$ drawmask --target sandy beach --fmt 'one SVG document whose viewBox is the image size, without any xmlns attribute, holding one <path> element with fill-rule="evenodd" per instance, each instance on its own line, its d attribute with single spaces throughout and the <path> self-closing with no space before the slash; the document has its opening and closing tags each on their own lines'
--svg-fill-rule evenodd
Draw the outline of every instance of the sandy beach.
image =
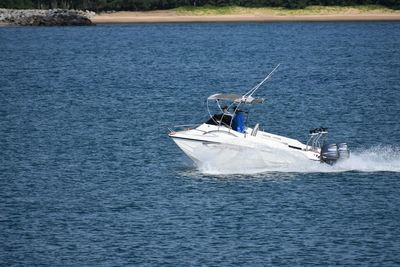
<svg viewBox="0 0 400 267">
<path fill-rule="evenodd" d="M 193 22 L 292 22 L 312 22 L 335 21 L 400 21 L 400 13 L 370 14 L 335 14 L 313 15 L 277 15 L 255 14 L 216 15 L 193 15 L 181 14 L 171 11 L 152 11 L 150 12 L 117 12 L 108 14 L 106 13 L 97 14 L 92 20 L 95 24 L 120 23 L 170 23 Z"/>
</svg>

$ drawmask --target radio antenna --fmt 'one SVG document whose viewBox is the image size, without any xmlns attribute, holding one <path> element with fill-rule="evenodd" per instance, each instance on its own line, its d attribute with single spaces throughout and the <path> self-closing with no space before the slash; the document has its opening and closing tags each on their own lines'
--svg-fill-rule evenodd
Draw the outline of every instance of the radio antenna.
<svg viewBox="0 0 400 267">
<path fill-rule="evenodd" d="M 267 81 L 278 68 L 280 66 L 280 62 L 263 80 L 258 84 L 250 90 L 243 96 L 248 97 L 250 97 L 260 88 L 263 83 Z"/>
</svg>

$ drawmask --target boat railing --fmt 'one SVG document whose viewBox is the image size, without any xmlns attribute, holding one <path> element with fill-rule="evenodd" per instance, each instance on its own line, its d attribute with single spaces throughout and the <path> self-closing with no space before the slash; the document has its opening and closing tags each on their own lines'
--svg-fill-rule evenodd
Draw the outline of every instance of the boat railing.
<svg viewBox="0 0 400 267">
<path fill-rule="evenodd" d="M 306 144 L 306 150 L 309 151 L 313 151 L 317 152 L 320 151 L 321 148 L 328 133 L 328 129 L 326 128 L 324 128 L 320 127 L 322 128 L 318 128 L 311 130 L 310 131 L 310 136 Z"/>
<path fill-rule="evenodd" d="M 169 132 L 176 132 L 181 131 L 190 130 L 194 129 L 200 125 L 201 124 L 185 124 L 183 125 L 176 125 L 171 128 L 173 129 L 169 128 L 168 127 Z"/>
</svg>

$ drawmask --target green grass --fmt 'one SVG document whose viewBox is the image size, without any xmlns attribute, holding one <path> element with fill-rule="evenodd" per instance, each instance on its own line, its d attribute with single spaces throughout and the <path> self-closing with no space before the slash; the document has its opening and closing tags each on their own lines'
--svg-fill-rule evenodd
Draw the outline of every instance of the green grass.
<svg viewBox="0 0 400 267">
<path fill-rule="evenodd" d="M 192 7 L 194 6 L 180 7 L 173 10 L 179 14 L 186 15 L 247 15 L 278 15 L 282 16 L 287 15 L 329 15 L 352 14 L 366 14 L 370 13 L 375 14 L 382 14 L 395 13 L 400 14 L 400 10 L 394 10 L 383 6 L 375 5 L 362 5 L 358 6 L 309 6 L 303 9 L 288 9 L 280 7 L 244 7 L 234 6 L 216 7 L 212 6 Z"/>
</svg>

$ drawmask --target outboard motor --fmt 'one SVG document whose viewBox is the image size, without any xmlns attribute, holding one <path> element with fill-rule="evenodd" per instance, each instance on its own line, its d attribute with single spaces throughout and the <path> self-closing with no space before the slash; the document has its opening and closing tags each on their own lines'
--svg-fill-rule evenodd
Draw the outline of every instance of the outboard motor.
<svg viewBox="0 0 400 267">
<path fill-rule="evenodd" d="M 320 150 L 320 161 L 328 164 L 332 165 L 338 161 L 338 160 L 342 160 L 350 158 L 350 151 L 348 147 L 347 143 L 332 144 L 328 144 L 322 145 L 326 136 L 328 133 L 328 128 L 321 127 L 310 130 L 310 137 L 308 141 L 307 140 L 306 150 L 315 152 Z"/>
<path fill-rule="evenodd" d="M 327 144 L 321 147 L 321 161 L 322 161 L 331 165 L 332 165 L 339 159 L 339 155 L 338 146 L 335 144 Z"/>
<path fill-rule="evenodd" d="M 345 143 L 341 143 L 339 144 L 329 144 L 322 146 L 321 151 L 321 161 L 322 161 L 331 165 L 335 163 L 339 160 L 341 160 L 346 159 L 350 157 L 350 151 L 347 144 Z"/>
<path fill-rule="evenodd" d="M 342 143 L 338 144 L 339 159 L 346 159 L 350 157 L 350 151 L 347 144 L 345 143 Z"/>
</svg>

